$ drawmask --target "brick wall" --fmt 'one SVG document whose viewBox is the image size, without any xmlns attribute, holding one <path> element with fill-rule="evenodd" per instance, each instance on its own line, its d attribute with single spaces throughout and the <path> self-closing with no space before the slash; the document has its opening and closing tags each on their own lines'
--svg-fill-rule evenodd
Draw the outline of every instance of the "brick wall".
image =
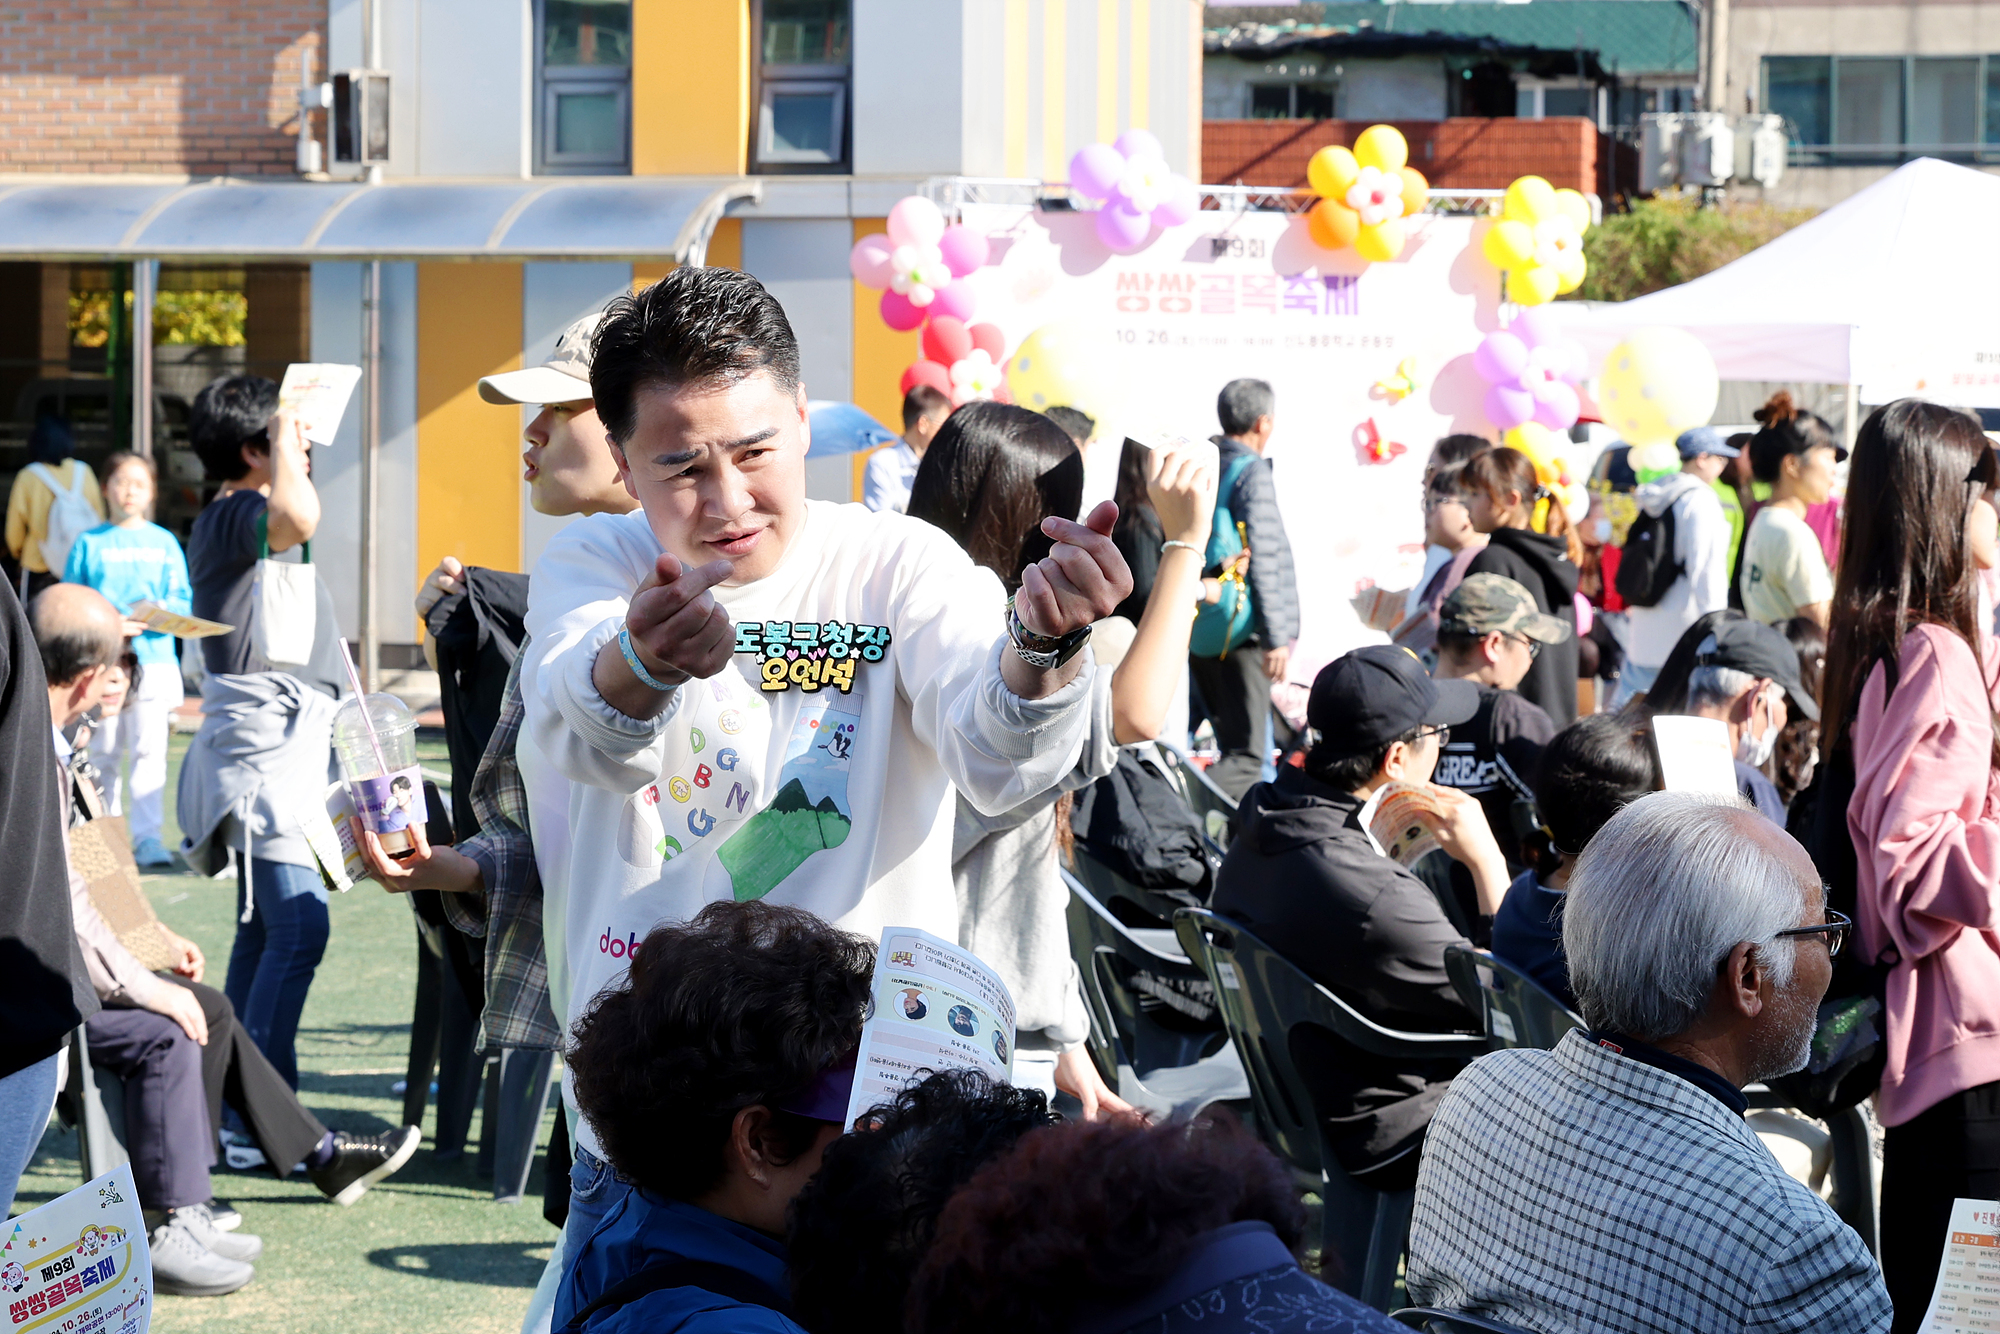
<svg viewBox="0 0 2000 1334">
<path fill-rule="evenodd" d="M 1440 188 L 1502 188 L 1521 175 L 1538 174 L 1557 186 L 1588 192 L 1598 189 L 1598 132 L 1582 117 L 1536 120 L 1469 118 L 1392 123 L 1410 143 L 1410 164 Z M 1332 144 L 1350 146 L 1371 121 L 1208 120 L 1203 123 L 1201 180 L 1207 183 L 1305 187 L 1307 160 L 1321 147 Z"/>
<path fill-rule="evenodd" d="M 149 172 L 202 175 L 289 174 L 294 170 L 301 51 L 312 49 L 315 79 L 322 78 L 326 0 L 110 0 L 104 3 L 0 2 L 0 172 Z"/>
</svg>

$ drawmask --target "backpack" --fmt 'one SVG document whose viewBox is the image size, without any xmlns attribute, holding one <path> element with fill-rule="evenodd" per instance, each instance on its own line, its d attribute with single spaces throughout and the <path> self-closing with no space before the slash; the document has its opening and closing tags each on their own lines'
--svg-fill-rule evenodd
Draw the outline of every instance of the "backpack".
<svg viewBox="0 0 2000 1334">
<path fill-rule="evenodd" d="M 1125 747 L 1119 750 L 1113 771 L 1075 794 L 1070 823 L 1077 845 L 1092 857 L 1135 886 L 1161 893 L 1188 906 L 1206 906 L 1213 875 L 1200 822 L 1154 762 Z"/>
<path fill-rule="evenodd" d="M 71 548 L 78 537 L 103 523 L 103 519 L 84 496 L 83 483 L 88 471 L 79 463 L 75 469 L 75 480 L 69 488 L 64 487 L 53 469 L 41 463 L 33 463 L 28 469 L 52 491 L 53 498 L 45 523 L 45 536 L 39 541 L 39 549 L 49 572 L 59 578 L 65 572 Z"/>
<path fill-rule="evenodd" d="M 1683 566 L 1674 557 L 1676 546 L 1675 505 L 1670 505 L 1657 517 L 1642 509 L 1628 531 L 1614 581 L 1615 590 L 1629 607 L 1652 607 L 1658 604 L 1684 572 Z"/>
<path fill-rule="evenodd" d="M 1252 602 L 1248 586 L 1241 573 L 1230 571 L 1221 574 L 1221 594 L 1216 602 L 1200 604 L 1190 635 L 1191 656 L 1221 658 L 1247 641 L 1252 629 Z M 1248 453 L 1232 461 L 1225 469 L 1218 488 L 1213 525 L 1204 558 L 1206 571 L 1224 571 L 1229 563 L 1249 548 L 1245 523 L 1235 516 L 1231 502 L 1235 491 L 1249 465 L 1257 460 Z"/>
</svg>

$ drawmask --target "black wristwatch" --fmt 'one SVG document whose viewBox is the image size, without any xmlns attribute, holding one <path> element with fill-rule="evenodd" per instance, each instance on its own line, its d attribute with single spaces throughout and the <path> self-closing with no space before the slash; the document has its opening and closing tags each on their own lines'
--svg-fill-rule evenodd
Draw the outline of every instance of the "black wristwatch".
<svg viewBox="0 0 2000 1334">
<path fill-rule="evenodd" d="M 1092 627 L 1086 626 L 1060 637 L 1040 635 L 1028 629 L 1021 621 L 1011 598 L 1006 609 L 1006 621 L 1014 652 L 1028 665 L 1045 671 L 1063 667 L 1079 653 L 1090 638 Z"/>
</svg>

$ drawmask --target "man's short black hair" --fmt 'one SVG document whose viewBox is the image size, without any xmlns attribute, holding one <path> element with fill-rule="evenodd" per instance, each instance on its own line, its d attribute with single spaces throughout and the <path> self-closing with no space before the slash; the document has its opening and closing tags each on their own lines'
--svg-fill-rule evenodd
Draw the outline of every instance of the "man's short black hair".
<svg viewBox="0 0 2000 1334">
<path fill-rule="evenodd" d="M 1096 420 L 1079 409 L 1065 405 L 1060 405 L 1045 409 L 1044 414 L 1059 425 L 1076 443 L 1080 449 L 1095 434 Z"/>
<path fill-rule="evenodd" d="M 1367 784 L 1385 763 L 1391 747 L 1397 744 L 1414 745 L 1427 728 L 1419 726 L 1368 751 L 1332 759 L 1316 758 L 1313 751 L 1307 751 L 1305 767 L 1308 774 L 1343 792 L 1352 792 Z"/>
<path fill-rule="evenodd" d="M 29 601 L 25 610 L 38 648 L 47 682 L 58 687 L 69 685 L 90 670 L 119 663 L 124 644 L 116 620 L 96 617 L 78 618 L 70 625 L 53 625 L 48 614 L 49 602 L 44 594 L 38 594 Z"/>
<path fill-rule="evenodd" d="M 1436 647 L 1440 655 L 1457 655 L 1469 653 L 1484 640 L 1486 634 L 1472 635 L 1457 631 L 1450 631 L 1440 628 L 1436 637 Z"/>
<path fill-rule="evenodd" d="M 1273 414 L 1275 409 L 1275 394 L 1270 384 L 1261 380 L 1244 378 L 1233 381 L 1224 386 L 1218 397 L 1217 412 L 1223 435 L 1242 436 L 1253 430 L 1261 417 Z"/>
<path fill-rule="evenodd" d="M 212 481 L 236 481 L 251 471 L 241 454 L 245 444 L 268 452 L 267 424 L 278 405 L 279 385 L 263 376 L 240 375 L 218 378 L 198 392 L 190 409 L 189 426 L 192 447 L 202 461 L 207 478 Z"/>
<path fill-rule="evenodd" d="M 689 1200 L 712 1188 L 725 1174 L 724 1150 L 738 1111 L 795 1095 L 857 1046 L 872 976 L 875 946 L 799 908 L 752 901 L 710 903 L 688 922 L 657 927 L 632 954 L 627 978 L 602 992 L 576 1027 L 568 1058 L 578 1109 L 589 1119 L 613 1165 L 628 1178 L 671 1199 Z M 774 1109 L 774 1128 L 801 1154 L 821 1131 L 821 1123 Z"/>
<path fill-rule="evenodd" d="M 950 415 L 951 405 L 949 397 L 932 385 L 920 383 L 912 386 L 904 397 L 901 411 L 903 428 L 906 432 L 913 428 L 920 419 L 935 419 L 941 421 Z"/>
<path fill-rule="evenodd" d="M 863 1115 L 855 1132 L 828 1144 L 821 1167 L 792 1206 L 788 1244 L 794 1303 L 799 1320 L 816 1334 L 900 1334 L 908 1286 L 934 1235 L 937 1220 L 951 1195 L 987 1163 L 1008 1152 L 1023 1135 L 1058 1122 L 1042 1093 L 996 1082 L 975 1070 L 937 1072 Z"/>
<path fill-rule="evenodd" d="M 795 395 L 801 383 L 799 345 L 782 307 L 761 283 L 745 273 L 718 267 L 677 268 L 637 294 L 613 299 L 593 337 L 590 379 L 597 411 L 613 442 L 622 448 L 636 427 L 636 394 L 643 388 L 725 387 L 760 373 L 768 373 L 783 394 Z"/>
</svg>

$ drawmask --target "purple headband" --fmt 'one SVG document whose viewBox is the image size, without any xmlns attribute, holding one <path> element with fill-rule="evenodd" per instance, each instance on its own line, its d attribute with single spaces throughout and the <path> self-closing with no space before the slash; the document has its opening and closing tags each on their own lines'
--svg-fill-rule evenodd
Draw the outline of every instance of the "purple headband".
<svg viewBox="0 0 2000 1334">
<path fill-rule="evenodd" d="M 801 1089 L 769 1103 L 774 1109 L 813 1120 L 838 1124 L 845 1123 L 857 1066 L 858 1048 L 848 1052 L 832 1065 L 824 1069 Z"/>
</svg>

